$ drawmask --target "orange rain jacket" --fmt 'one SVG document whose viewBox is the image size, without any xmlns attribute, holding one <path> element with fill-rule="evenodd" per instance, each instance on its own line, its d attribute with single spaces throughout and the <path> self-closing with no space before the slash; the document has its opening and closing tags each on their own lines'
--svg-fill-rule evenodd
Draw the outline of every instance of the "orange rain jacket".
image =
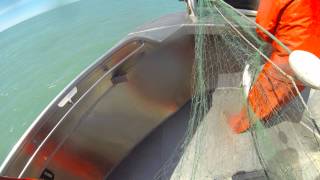
<svg viewBox="0 0 320 180">
<path fill-rule="evenodd" d="M 290 49 L 293 50 L 303 50 L 311 52 L 320 57 L 320 0 L 260 0 L 258 12 L 256 20 L 258 24 L 259 24 L 274 35 Z M 266 63 L 249 93 L 249 103 L 257 116 L 266 121 L 272 114 L 272 112 L 276 110 L 296 96 L 296 93 L 292 84 L 286 82 L 275 74 L 280 74 L 270 63 Z M 289 74 L 293 75 L 288 64 L 288 53 L 278 44 L 260 30 L 257 28 L 257 33 L 266 41 L 270 42 L 274 48 L 270 59 L 276 64 Z M 303 90 L 304 86 L 299 86 L 299 91 Z"/>
<path fill-rule="evenodd" d="M 311 52 L 320 57 L 320 0 L 260 0 L 256 22 L 278 38 L 284 44 L 291 50 L 303 50 Z M 248 95 L 249 104 L 257 116 L 259 118 L 266 121 L 272 116 L 274 112 L 278 110 L 284 105 L 294 98 L 297 94 L 292 83 L 285 77 L 280 74 L 271 64 L 267 62 L 258 76 L 256 81 L 253 85 Z M 266 41 L 272 43 L 273 49 L 272 55 L 269 57 L 273 62 L 287 73 L 293 75 L 288 63 L 288 53 L 278 44 L 260 30 L 258 28 L 257 31 L 258 35 Z M 237 134 L 245 131 L 250 127 L 250 125 L 245 106 L 239 114 L 229 119 L 229 123 L 231 127 Z M 297 82 L 299 90 L 301 91 L 305 88 Z"/>
<path fill-rule="evenodd" d="M 309 51 L 319 56 L 320 54 L 320 47 L 319 49 L 320 41 L 320 0 L 260 0 L 260 2 L 256 22 L 273 34 L 291 50 L 296 50 L 296 49 Z M 261 30 L 257 29 L 257 33 L 265 40 L 271 42 L 275 49 L 275 53 L 280 56 L 287 56 L 287 54 L 278 44 L 274 42 L 265 34 Z"/>
</svg>

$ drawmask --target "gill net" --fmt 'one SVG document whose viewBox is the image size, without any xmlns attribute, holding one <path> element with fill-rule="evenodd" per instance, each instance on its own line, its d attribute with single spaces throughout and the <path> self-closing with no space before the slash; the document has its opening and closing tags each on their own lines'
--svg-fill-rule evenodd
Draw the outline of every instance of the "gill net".
<svg viewBox="0 0 320 180">
<path fill-rule="evenodd" d="M 178 163 L 170 177 L 166 173 L 171 167 L 172 161 L 168 161 L 154 179 L 200 180 L 205 179 L 215 180 L 226 179 L 286 179 L 290 180 L 311 179 L 320 179 L 319 129 L 314 114 L 310 109 L 307 98 L 311 96 L 309 89 L 304 87 L 294 76 L 289 67 L 287 58 L 291 51 L 271 34 L 255 23 L 253 19 L 246 16 L 221 0 L 199 0 L 197 6 L 195 45 L 195 60 L 193 68 L 193 90 L 191 118 L 189 122 L 187 133 L 183 142 L 177 149 Z M 282 59 L 274 55 L 277 50 L 271 45 L 258 36 L 255 29 L 259 29 L 267 35 L 274 44 L 278 44 L 286 54 L 282 54 Z M 247 117 L 247 121 L 236 121 L 234 117 L 243 117 Z M 244 131 L 239 133 L 236 129 L 241 129 Z"/>
</svg>

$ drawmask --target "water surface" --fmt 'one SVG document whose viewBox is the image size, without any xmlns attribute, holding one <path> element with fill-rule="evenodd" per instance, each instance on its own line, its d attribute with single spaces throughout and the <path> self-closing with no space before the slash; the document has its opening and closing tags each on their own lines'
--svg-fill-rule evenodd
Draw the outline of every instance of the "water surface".
<svg viewBox="0 0 320 180">
<path fill-rule="evenodd" d="M 50 101 L 77 75 L 85 68 L 127 34 L 138 26 L 148 21 L 165 14 L 178 11 L 183 11 L 185 7 L 183 3 L 176 0 L 81 0 L 81 1 L 58 8 L 32 18 L 0 33 L 0 164 L 4 159 L 9 151 L 37 116 Z"/>
</svg>

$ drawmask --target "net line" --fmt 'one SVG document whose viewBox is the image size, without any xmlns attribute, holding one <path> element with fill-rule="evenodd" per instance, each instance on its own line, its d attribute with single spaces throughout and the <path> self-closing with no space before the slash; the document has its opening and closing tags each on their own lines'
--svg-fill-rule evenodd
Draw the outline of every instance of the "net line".
<svg viewBox="0 0 320 180">
<path fill-rule="evenodd" d="M 229 143 L 230 147 L 236 147 L 243 142 L 235 140 L 244 135 L 236 135 L 231 137 L 230 142 L 220 142 L 223 136 L 216 133 L 219 129 L 221 119 L 217 116 L 210 119 L 206 118 L 208 111 L 213 108 L 207 103 L 210 101 L 208 88 L 217 81 L 216 73 L 233 73 L 233 68 L 234 64 L 238 64 L 242 67 L 247 64 L 253 64 L 253 75 L 259 74 L 259 59 L 269 63 L 274 67 L 277 72 L 287 78 L 293 86 L 293 90 L 297 95 L 299 102 L 294 102 L 291 108 L 294 112 L 296 106 L 298 112 L 305 110 L 308 119 L 314 125 L 312 131 L 318 130 L 308 106 L 299 90 L 294 78 L 286 72 L 269 58 L 262 42 L 258 39 L 254 33 L 250 33 L 249 30 L 253 25 L 265 32 L 269 37 L 282 46 L 289 54 L 291 51 L 270 33 L 240 12 L 221 0 L 200 0 L 195 26 L 196 30 L 195 37 L 195 62 L 193 68 L 193 90 L 191 118 L 188 124 L 188 129 L 183 141 L 177 148 L 177 154 L 164 163 L 164 168 L 160 168 L 154 179 L 201 179 L 225 179 L 232 176 L 231 171 L 241 170 L 241 166 L 237 165 L 238 159 L 232 159 L 234 154 L 223 155 L 219 156 L 223 151 L 219 150 L 215 152 L 215 147 L 219 149 Z M 299 129 L 295 129 L 294 125 L 288 124 L 287 130 L 293 131 L 287 134 L 292 142 L 297 144 L 290 144 L 300 151 L 296 152 L 291 150 L 289 145 L 283 144 L 279 144 L 278 140 L 273 140 L 274 134 L 281 133 L 283 127 L 279 127 L 275 125 L 271 128 L 262 126 L 262 120 L 252 121 L 256 117 L 249 114 L 252 127 L 249 131 L 253 139 L 254 147 L 247 149 L 249 153 L 256 153 L 258 157 L 263 170 L 268 179 L 299 179 L 304 175 L 306 180 L 319 174 L 319 168 L 316 166 L 317 162 L 314 156 L 308 150 L 301 137 Z M 293 158 L 289 155 L 284 163 L 280 162 L 277 156 L 287 151 L 292 154 L 300 153 L 300 160 L 303 160 L 301 168 L 296 165 Z M 219 95 L 224 101 L 228 101 L 228 91 L 235 91 L 240 89 L 237 87 L 216 87 L 223 93 Z M 217 33 L 220 37 L 213 36 L 215 30 L 210 28 L 211 24 L 226 24 L 230 27 L 225 26 L 225 30 Z M 291 119 L 286 115 L 279 114 L 279 108 L 273 111 L 276 122 L 285 121 Z M 176 167 L 173 159 L 182 151 L 182 156 Z M 317 146 L 319 149 L 319 134 L 313 133 L 313 141 L 317 142 Z M 235 168 L 237 166 L 239 169 L 232 170 L 224 169 L 220 172 L 219 166 Z M 176 168 L 171 178 L 166 176 L 172 167 Z M 231 63 L 227 60 L 233 55 L 239 55 L 239 58 L 233 59 Z M 243 34 L 236 25 L 238 23 L 247 34 Z M 232 23 L 229 18 L 241 18 L 236 20 L 236 24 Z M 307 129 L 310 127 L 302 121 L 299 122 Z M 228 9 L 229 14 L 225 15 L 222 10 Z M 300 169 L 310 169 L 303 172 L 299 176 Z M 234 17 L 230 16 L 233 12 L 239 15 Z M 213 125 L 219 128 L 210 129 Z M 294 98 L 293 92 L 290 96 Z M 252 39 L 258 42 L 251 42 Z M 218 6 L 225 9 L 221 10 Z M 246 97 L 242 100 L 246 101 Z M 218 99 L 218 107 L 220 102 Z M 270 124 L 269 121 L 265 124 Z"/>
<path fill-rule="evenodd" d="M 298 96 L 303 104 L 304 107 L 308 113 L 310 119 L 309 120 L 316 126 L 314 127 L 318 129 L 316 124 L 312 121 L 312 114 L 309 109 L 299 90 L 293 77 L 288 74 L 285 72 L 278 66 L 266 55 L 262 52 L 253 44 L 232 24 L 222 13 L 217 7 L 215 4 L 214 7 L 221 16 L 232 28 L 236 33 L 238 33 L 241 38 L 246 42 L 255 50 L 267 61 L 273 65 L 276 69 L 290 80 L 294 87 Z M 271 33 L 270 33 L 262 27 L 256 23 L 249 20 L 253 23 L 260 29 L 264 31 L 262 32 L 268 32 L 267 34 L 274 40 L 281 43 L 289 53 L 293 52 L 287 48 L 284 44 L 272 35 L 270 36 Z M 220 2 L 222 2 L 230 7 L 237 12 L 243 14 L 237 10 L 223 1 Z M 318 132 L 320 135 L 319 129 Z"/>
</svg>

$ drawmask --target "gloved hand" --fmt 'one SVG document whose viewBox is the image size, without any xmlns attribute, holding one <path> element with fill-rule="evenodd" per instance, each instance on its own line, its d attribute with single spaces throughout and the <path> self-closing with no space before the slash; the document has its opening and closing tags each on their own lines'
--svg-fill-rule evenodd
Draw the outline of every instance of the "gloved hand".
<svg viewBox="0 0 320 180">
<path fill-rule="evenodd" d="M 250 122 L 247 116 L 246 110 L 247 109 L 243 108 L 240 113 L 233 115 L 230 118 L 229 116 L 228 123 L 229 127 L 232 129 L 234 133 L 238 134 L 242 133 L 246 131 L 250 128 Z"/>
</svg>

